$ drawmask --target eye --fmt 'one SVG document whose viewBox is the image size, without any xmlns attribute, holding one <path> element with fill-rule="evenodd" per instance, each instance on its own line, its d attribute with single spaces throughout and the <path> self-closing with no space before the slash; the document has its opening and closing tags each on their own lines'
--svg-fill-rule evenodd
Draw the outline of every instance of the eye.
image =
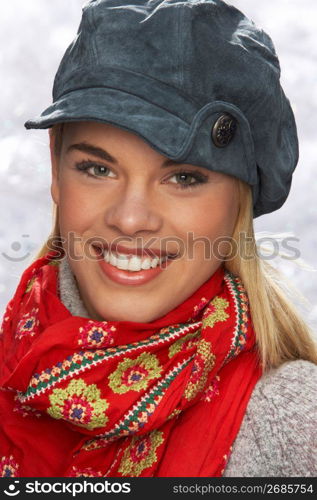
<svg viewBox="0 0 317 500">
<path fill-rule="evenodd" d="M 113 177 L 114 175 L 110 168 L 106 167 L 105 165 L 96 163 L 97 162 L 87 161 L 86 160 L 75 164 L 75 168 L 80 171 L 86 175 L 90 177 L 96 178 L 105 177 Z M 93 173 L 89 172 L 92 170 Z"/>
<path fill-rule="evenodd" d="M 173 184 L 177 184 L 178 189 L 179 188 L 186 189 L 186 188 L 195 187 L 207 182 L 209 177 L 199 172 L 195 172 L 183 171 L 182 172 L 178 172 L 169 177 L 169 181 Z M 176 180 L 176 182 L 171 180 L 174 179 Z"/>
</svg>

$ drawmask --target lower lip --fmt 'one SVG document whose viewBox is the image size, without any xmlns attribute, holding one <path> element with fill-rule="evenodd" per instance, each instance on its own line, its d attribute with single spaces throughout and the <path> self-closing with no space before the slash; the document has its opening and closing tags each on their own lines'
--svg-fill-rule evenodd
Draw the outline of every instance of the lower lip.
<svg viewBox="0 0 317 500">
<path fill-rule="evenodd" d="M 129 271 L 121 270 L 107 262 L 98 254 L 98 262 L 103 272 L 108 278 L 117 283 L 125 285 L 139 285 L 147 283 L 153 279 L 161 273 L 169 266 L 172 261 L 169 259 L 160 265 L 159 264 L 156 268 L 152 268 L 148 270 L 133 271 Z M 97 250 L 95 249 L 95 250 L 97 254 Z"/>
</svg>

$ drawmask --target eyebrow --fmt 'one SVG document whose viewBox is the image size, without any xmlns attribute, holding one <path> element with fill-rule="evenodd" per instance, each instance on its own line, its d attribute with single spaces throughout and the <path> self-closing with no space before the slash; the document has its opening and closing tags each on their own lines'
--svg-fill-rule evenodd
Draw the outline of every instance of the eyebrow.
<svg viewBox="0 0 317 500">
<path fill-rule="evenodd" d="M 85 152 L 109 162 L 118 165 L 118 161 L 108 152 L 104 149 L 88 143 L 86 142 L 79 143 L 73 144 L 67 148 L 67 153 L 74 151 L 78 151 Z M 184 164 L 170 159 L 166 159 L 162 164 L 162 168 L 170 166 L 179 166 Z"/>
</svg>

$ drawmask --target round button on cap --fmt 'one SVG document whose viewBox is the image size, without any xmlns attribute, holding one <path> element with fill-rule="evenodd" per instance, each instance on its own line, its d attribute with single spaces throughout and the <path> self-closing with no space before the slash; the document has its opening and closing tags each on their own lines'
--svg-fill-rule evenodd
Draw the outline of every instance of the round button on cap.
<svg viewBox="0 0 317 500">
<path fill-rule="evenodd" d="M 220 148 L 226 147 L 230 143 L 234 136 L 237 126 L 236 120 L 233 116 L 228 113 L 224 113 L 217 119 L 213 127 L 212 132 L 212 138 L 215 145 Z"/>
</svg>

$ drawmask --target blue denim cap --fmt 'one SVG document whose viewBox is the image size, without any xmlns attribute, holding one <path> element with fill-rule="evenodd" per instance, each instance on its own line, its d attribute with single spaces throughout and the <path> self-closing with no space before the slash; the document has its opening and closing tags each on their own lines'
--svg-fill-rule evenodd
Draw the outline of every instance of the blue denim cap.
<svg viewBox="0 0 317 500">
<path fill-rule="evenodd" d="M 49 128 L 57 123 L 88 120 L 112 124 L 137 134 L 158 152 L 173 160 L 196 165 L 237 177 L 252 186 L 254 217 L 280 209 L 290 192 L 292 175 L 298 160 L 298 144 L 296 126 L 291 106 L 280 85 L 280 66 L 271 38 L 234 7 L 221 0 L 92 0 L 83 7 L 82 19 L 75 39 L 66 51 L 56 74 L 53 90 L 53 103 L 37 117 L 24 123 L 27 129 Z"/>
</svg>

